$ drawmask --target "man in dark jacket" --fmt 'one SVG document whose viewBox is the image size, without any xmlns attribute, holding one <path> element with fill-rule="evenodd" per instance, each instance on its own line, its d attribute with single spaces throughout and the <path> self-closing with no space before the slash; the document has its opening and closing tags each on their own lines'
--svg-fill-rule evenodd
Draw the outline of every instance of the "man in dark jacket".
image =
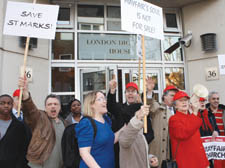
<svg viewBox="0 0 225 168">
<path fill-rule="evenodd" d="M 27 162 L 25 157 L 29 141 L 26 133 L 26 129 L 23 123 L 16 119 L 16 118 L 12 113 L 13 104 L 13 100 L 11 96 L 7 95 L 1 95 L 0 98 L 0 167 L 3 168 L 27 168 Z"/>
<path fill-rule="evenodd" d="M 117 83 L 115 79 L 114 79 L 110 81 L 109 86 L 110 90 L 107 96 L 107 108 L 111 115 L 112 121 L 112 130 L 115 132 L 119 130 L 124 124 L 129 122 L 130 119 L 134 116 L 134 112 L 135 112 L 140 109 L 141 106 L 140 101 L 141 103 L 137 85 L 135 83 L 131 82 L 126 85 L 126 92 L 125 90 L 126 102 L 124 103 L 116 102 L 116 91 Z M 149 116 L 147 117 L 148 123 L 147 127 L 148 132 L 144 135 L 146 139 L 148 144 L 154 139 L 154 134 L 152 129 L 150 117 Z M 115 151 L 116 168 L 120 167 L 119 166 L 119 146 L 117 142 L 114 149 Z"/>
</svg>

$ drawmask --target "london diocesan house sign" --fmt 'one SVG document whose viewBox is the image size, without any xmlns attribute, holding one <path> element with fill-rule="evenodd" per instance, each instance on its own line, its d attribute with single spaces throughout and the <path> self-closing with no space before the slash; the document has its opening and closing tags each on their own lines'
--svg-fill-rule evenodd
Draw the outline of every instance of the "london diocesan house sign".
<svg viewBox="0 0 225 168">
<path fill-rule="evenodd" d="M 96 34 L 80 33 L 78 42 L 79 42 L 79 59 L 82 60 L 124 60 L 137 59 L 136 52 L 136 35 L 130 35 L 110 34 Z"/>
</svg>

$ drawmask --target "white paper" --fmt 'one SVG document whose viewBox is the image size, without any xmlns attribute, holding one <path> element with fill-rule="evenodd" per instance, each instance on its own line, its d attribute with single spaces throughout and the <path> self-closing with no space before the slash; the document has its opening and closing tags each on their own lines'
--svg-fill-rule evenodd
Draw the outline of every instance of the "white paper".
<svg viewBox="0 0 225 168">
<path fill-rule="evenodd" d="M 163 17 L 162 8 L 161 8 L 157 6 L 146 2 L 142 0 L 121 0 L 121 24 L 122 30 L 124 30 L 132 33 L 139 34 L 150 37 L 163 40 L 164 39 L 163 28 Z"/>
<path fill-rule="evenodd" d="M 225 75 L 225 55 L 218 55 L 218 59 L 219 65 L 220 75 Z"/>
<path fill-rule="evenodd" d="M 29 3 L 13 2 L 9 1 L 7 5 L 6 14 L 5 18 L 3 34 L 8 35 L 20 36 L 31 37 L 49 39 L 54 39 L 55 37 L 56 26 L 58 15 L 59 10 L 59 6 L 57 5 L 45 5 Z"/>
</svg>

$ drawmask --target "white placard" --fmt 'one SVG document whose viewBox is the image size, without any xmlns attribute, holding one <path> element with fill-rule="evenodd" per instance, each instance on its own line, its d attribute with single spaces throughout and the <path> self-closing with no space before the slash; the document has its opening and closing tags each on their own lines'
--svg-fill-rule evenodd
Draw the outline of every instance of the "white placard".
<svg viewBox="0 0 225 168">
<path fill-rule="evenodd" d="M 212 137 L 202 137 L 203 144 L 208 160 L 214 159 L 217 160 L 225 160 L 225 137 L 223 136 L 220 136 L 216 137 L 213 141 Z"/>
<path fill-rule="evenodd" d="M 218 68 L 216 67 L 209 67 L 205 69 L 206 76 L 206 80 L 218 80 L 219 79 Z"/>
<path fill-rule="evenodd" d="M 142 0 L 121 0 L 121 24 L 122 30 L 138 34 L 140 34 L 154 38 L 163 40 L 164 39 L 163 28 L 163 17 L 162 8 L 161 8 L 157 6 L 146 2 Z"/>
<path fill-rule="evenodd" d="M 225 55 L 218 55 L 218 59 L 219 65 L 220 75 L 225 75 Z"/>
<path fill-rule="evenodd" d="M 9 1 L 7 5 L 6 14 L 5 18 L 3 34 L 8 35 L 20 36 L 31 37 L 49 39 L 54 39 L 55 37 L 56 26 L 58 15 L 59 10 L 59 6 L 57 5 L 45 5 L 29 3 L 13 2 Z"/>
</svg>

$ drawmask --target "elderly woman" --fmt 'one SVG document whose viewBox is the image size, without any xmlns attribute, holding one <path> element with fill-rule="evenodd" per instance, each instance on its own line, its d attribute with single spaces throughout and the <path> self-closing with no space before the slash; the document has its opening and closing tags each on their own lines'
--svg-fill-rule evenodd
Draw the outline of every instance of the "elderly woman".
<svg viewBox="0 0 225 168">
<path fill-rule="evenodd" d="M 114 143 L 118 141 L 118 137 L 120 130 L 114 134 L 111 129 L 111 122 L 110 118 L 106 115 L 107 111 L 106 104 L 106 99 L 104 95 L 101 91 L 95 91 L 88 94 L 85 98 L 83 108 L 83 113 L 84 117 L 75 128 L 81 159 L 80 168 L 88 168 L 86 167 L 95 168 L 114 168 Z M 94 129 L 91 122 L 87 117 L 89 117 L 93 119 L 95 123 L 97 132 L 94 137 Z"/>
<path fill-rule="evenodd" d="M 169 132 L 171 140 L 172 146 L 172 154 L 174 159 L 176 159 L 179 168 L 206 168 L 209 166 L 209 162 L 206 156 L 200 135 L 199 129 L 202 125 L 202 121 L 200 117 L 198 117 L 198 113 L 200 104 L 199 105 L 199 100 L 196 101 L 192 103 L 191 108 L 192 113 L 190 115 L 189 108 L 189 97 L 186 93 L 182 91 L 178 91 L 175 95 L 173 99 L 174 101 L 176 110 L 176 114 L 169 119 Z"/>
</svg>

